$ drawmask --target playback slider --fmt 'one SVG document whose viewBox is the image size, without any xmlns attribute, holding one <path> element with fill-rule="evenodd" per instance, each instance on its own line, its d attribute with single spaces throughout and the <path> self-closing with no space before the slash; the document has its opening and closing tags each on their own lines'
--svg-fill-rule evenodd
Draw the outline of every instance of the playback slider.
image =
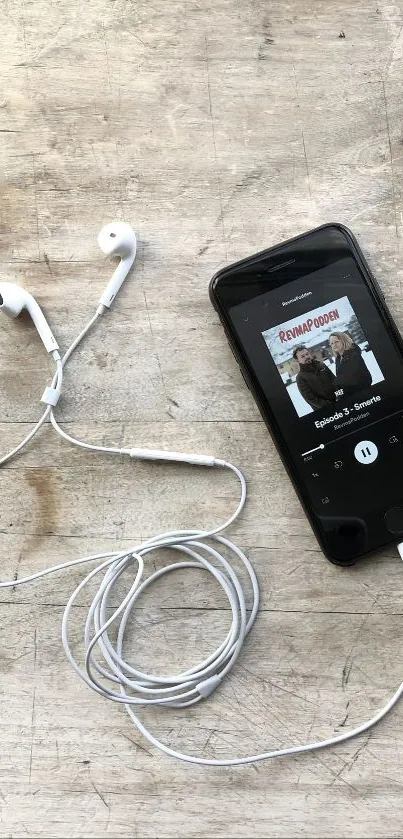
<svg viewBox="0 0 403 839">
<path fill-rule="evenodd" d="M 302 454 L 301 456 L 303 457 L 308 455 L 314 452 L 319 450 L 323 450 L 325 447 L 326 446 L 322 443 L 317 447 L 303 453 Z"/>
</svg>

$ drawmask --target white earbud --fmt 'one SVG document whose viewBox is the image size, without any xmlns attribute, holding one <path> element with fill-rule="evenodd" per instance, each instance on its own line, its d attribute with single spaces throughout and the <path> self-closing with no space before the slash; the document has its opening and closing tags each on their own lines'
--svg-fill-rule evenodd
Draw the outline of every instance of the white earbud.
<svg viewBox="0 0 403 839">
<path fill-rule="evenodd" d="M 127 276 L 135 260 L 137 243 L 135 234 L 130 225 L 123 222 L 115 222 L 107 225 L 102 229 L 98 236 L 98 242 L 101 249 L 106 255 L 121 257 L 121 261 L 117 267 L 113 275 L 100 298 L 99 305 L 109 308 L 116 296 L 120 288 Z"/>
<path fill-rule="evenodd" d="M 24 308 L 28 311 L 41 338 L 48 352 L 52 352 L 58 349 L 58 345 L 46 320 L 40 307 L 32 295 L 23 288 L 15 284 L 6 282 L 0 282 L 0 311 L 14 318 L 18 316 Z"/>
</svg>

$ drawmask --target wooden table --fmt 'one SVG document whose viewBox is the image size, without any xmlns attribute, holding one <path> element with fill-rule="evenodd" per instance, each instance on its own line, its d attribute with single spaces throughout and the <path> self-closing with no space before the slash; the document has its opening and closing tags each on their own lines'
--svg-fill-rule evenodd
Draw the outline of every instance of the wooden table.
<svg viewBox="0 0 403 839">
<path fill-rule="evenodd" d="M 402 262 L 402 117 L 403 3 L 365 0 L 267 2 L 263 0 L 4 0 L 0 4 L 1 59 L 0 130 L 0 279 L 23 284 L 42 304 L 64 348 L 91 316 L 111 270 L 97 248 L 96 235 L 103 224 L 116 218 L 131 221 L 141 240 L 136 266 L 115 305 L 70 363 L 58 414 L 66 430 L 90 441 L 195 451 L 233 459 L 248 475 L 249 499 L 245 513 L 229 535 L 247 550 L 262 583 L 262 612 L 235 671 L 211 699 L 190 712 L 143 713 L 143 717 L 166 742 L 195 754 L 223 757 L 329 736 L 369 718 L 390 696 L 403 677 L 403 569 L 393 549 L 348 571 L 331 566 L 323 557 L 229 349 L 208 297 L 208 279 L 220 266 L 329 220 L 343 221 L 355 231 L 399 325 L 403 327 Z M 335 750 L 230 770 L 186 766 L 157 753 L 139 736 L 123 710 L 91 693 L 72 671 L 61 647 L 60 624 L 64 603 L 84 572 L 77 568 L 37 584 L 1 592 L 0 627 L 0 833 L 1 837 L 398 837 L 402 836 L 402 707 L 368 735 Z M 168 528 L 212 525 L 224 519 L 237 502 L 237 484 L 224 474 L 186 467 L 129 463 L 72 449 L 46 427 L 28 448 L 1 471 L 0 539 L 2 579 L 13 578 L 93 551 L 130 545 Z M 180 572 L 145 596 L 131 625 L 133 656 L 140 665 L 166 672 L 191 664 L 215 645 L 230 625 L 224 598 L 206 574 Z M 1 450 L 5 453 L 27 433 L 40 413 L 39 399 L 52 369 L 30 322 L 2 320 L 0 334 Z M 76 609 L 77 642 L 85 613 L 85 600 Z"/>
</svg>

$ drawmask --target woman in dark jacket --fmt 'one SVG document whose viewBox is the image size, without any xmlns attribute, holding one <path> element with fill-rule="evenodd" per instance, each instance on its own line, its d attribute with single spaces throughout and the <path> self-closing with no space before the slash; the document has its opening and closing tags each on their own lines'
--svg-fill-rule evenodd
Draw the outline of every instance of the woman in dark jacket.
<svg viewBox="0 0 403 839">
<path fill-rule="evenodd" d="M 346 333 L 340 332 L 335 332 L 330 336 L 329 341 L 330 345 L 335 356 L 337 389 L 342 389 L 344 396 L 351 395 L 360 390 L 366 389 L 372 385 L 372 376 L 366 365 L 362 355 L 360 347 L 354 343 L 350 336 Z"/>
</svg>

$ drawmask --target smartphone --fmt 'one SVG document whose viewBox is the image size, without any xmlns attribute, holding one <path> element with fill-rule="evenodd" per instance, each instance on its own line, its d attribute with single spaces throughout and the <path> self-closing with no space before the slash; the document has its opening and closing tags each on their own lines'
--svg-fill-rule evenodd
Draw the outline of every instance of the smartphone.
<svg viewBox="0 0 403 839">
<path fill-rule="evenodd" d="M 403 342 L 385 304 L 384 298 L 351 231 L 337 223 L 326 225 L 222 269 L 212 279 L 209 293 L 246 383 L 256 401 L 325 555 L 335 564 L 347 565 L 403 537 Z"/>
</svg>

